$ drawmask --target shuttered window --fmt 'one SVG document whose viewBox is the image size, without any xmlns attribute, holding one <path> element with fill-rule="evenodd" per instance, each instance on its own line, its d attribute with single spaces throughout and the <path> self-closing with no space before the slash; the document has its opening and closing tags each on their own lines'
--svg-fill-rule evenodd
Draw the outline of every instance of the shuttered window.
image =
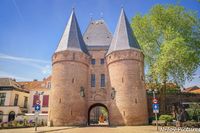
<svg viewBox="0 0 200 133">
<path fill-rule="evenodd" d="M 49 99 L 49 95 L 43 95 L 43 102 L 42 106 L 44 107 L 48 107 Z"/>
</svg>

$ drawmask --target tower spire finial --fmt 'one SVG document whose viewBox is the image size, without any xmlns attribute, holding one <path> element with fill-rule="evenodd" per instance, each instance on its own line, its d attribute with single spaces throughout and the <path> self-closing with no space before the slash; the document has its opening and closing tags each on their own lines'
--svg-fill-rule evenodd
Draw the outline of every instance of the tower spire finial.
<svg viewBox="0 0 200 133">
<path fill-rule="evenodd" d="M 76 7 L 72 6 L 72 11 L 75 12 L 75 8 Z"/>
<path fill-rule="evenodd" d="M 124 9 L 123 4 L 121 4 L 121 9 Z"/>
<path fill-rule="evenodd" d="M 93 14 L 92 13 L 88 14 L 90 15 L 90 20 L 91 22 L 93 18 Z"/>
<path fill-rule="evenodd" d="M 100 13 L 101 19 L 103 19 L 103 12 Z"/>
</svg>

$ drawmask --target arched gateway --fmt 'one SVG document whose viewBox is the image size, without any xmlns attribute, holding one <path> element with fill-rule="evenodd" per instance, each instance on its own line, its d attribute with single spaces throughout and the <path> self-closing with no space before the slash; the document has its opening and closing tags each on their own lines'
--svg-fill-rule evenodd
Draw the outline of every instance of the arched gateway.
<svg viewBox="0 0 200 133">
<path fill-rule="evenodd" d="M 127 18 L 123 9 L 122 9 L 114 36 L 108 29 L 104 20 L 92 20 L 89 25 L 83 37 L 78 25 L 74 10 L 72 12 L 65 30 L 57 48 L 52 58 L 52 87 L 50 95 L 49 118 L 49 124 L 54 126 L 77 125 L 89 125 L 97 123 L 97 121 L 101 123 L 108 122 L 109 125 L 139 125 L 146 124 L 148 116 L 147 111 L 146 91 L 144 85 L 144 57 L 139 45 L 134 35 Z M 108 115 L 106 117 L 106 111 Z"/>
<path fill-rule="evenodd" d="M 88 110 L 88 125 L 109 125 L 109 111 L 108 109 L 104 104 L 100 103 L 96 103 L 92 105 L 91 105 Z"/>
</svg>

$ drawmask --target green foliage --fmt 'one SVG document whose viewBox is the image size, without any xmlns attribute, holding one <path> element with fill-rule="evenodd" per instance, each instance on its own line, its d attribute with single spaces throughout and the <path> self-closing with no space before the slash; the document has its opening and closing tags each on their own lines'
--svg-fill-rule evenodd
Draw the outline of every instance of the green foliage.
<svg viewBox="0 0 200 133">
<path fill-rule="evenodd" d="M 171 122 L 173 119 L 174 118 L 170 115 L 161 115 L 159 118 L 159 120 L 165 120 L 167 122 Z"/>
<path fill-rule="evenodd" d="M 183 85 L 186 79 L 191 80 L 194 72 L 196 71 L 200 64 L 200 21 L 195 12 L 190 11 L 186 11 L 183 6 L 169 5 L 166 6 L 162 5 L 156 5 L 151 9 L 149 13 L 143 16 L 137 14 L 132 20 L 132 26 L 135 35 L 142 49 L 145 56 L 145 65 L 148 69 L 147 77 L 149 81 L 159 82 L 161 83 L 165 81 L 172 81 L 176 83 L 181 86 Z"/>
<path fill-rule="evenodd" d="M 186 109 L 187 113 L 188 111 L 189 117 L 192 121 L 193 120 L 197 121 L 199 116 L 200 116 L 200 105 L 196 103 L 192 104 L 191 103 L 190 108 Z"/>
<path fill-rule="evenodd" d="M 170 89 L 172 88 L 166 90 L 167 95 L 168 94 L 176 94 L 180 92 L 180 91 L 176 89 Z"/>
<path fill-rule="evenodd" d="M 189 119 L 192 120 L 193 118 L 194 110 L 190 108 L 185 110 L 187 111 L 187 112 L 189 116 Z"/>
<path fill-rule="evenodd" d="M 151 117 L 148 118 L 149 122 L 150 123 L 151 123 L 155 120 L 155 116 Z"/>
<path fill-rule="evenodd" d="M 105 107 L 100 107 L 100 110 L 102 114 L 106 117 L 108 117 L 108 112 Z"/>
</svg>

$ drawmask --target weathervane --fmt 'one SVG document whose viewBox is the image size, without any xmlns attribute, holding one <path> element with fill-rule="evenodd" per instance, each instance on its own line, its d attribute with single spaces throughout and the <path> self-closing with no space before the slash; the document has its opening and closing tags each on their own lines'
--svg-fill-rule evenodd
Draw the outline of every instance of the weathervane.
<svg viewBox="0 0 200 133">
<path fill-rule="evenodd" d="M 91 13 L 89 14 L 90 16 L 91 22 L 92 20 L 93 14 Z"/>
<path fill-rule="evenodd" d="M 103 12 L 100 13 L 101 19 L 103 19 Z"/>
</svg>

